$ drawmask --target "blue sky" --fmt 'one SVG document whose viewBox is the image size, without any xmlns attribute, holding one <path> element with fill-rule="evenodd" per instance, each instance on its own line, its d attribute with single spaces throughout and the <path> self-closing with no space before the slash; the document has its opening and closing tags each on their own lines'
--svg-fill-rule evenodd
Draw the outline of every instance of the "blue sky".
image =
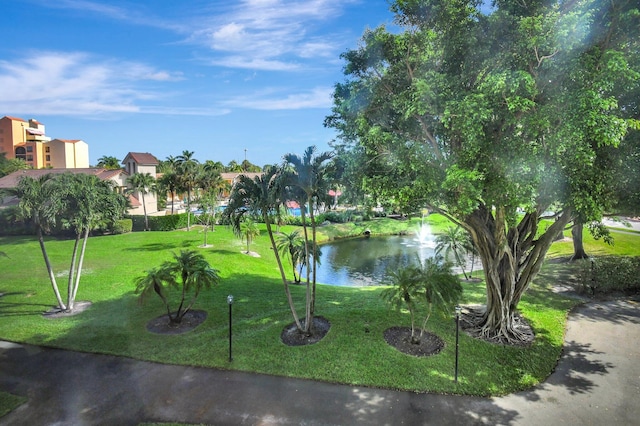
<svg viewBox="0 0 640 426">
<path fill-rule="evenodd" d="M 47 136 L 65 139 L 81 139 L 89 144 L 91 165 L 105 154 L 123 159 L 127 152 L 150 152 L 161 160 L 189 149 L 200 162 L 209 159 L 227 164 L 230 160 L 243 161 L 245 154 L 253 164 L 279 163 L 285 153 L 302 154 L 306 146 L 315 145 L 324 152 L 335 133 L 323 127 L 323 118 L 330 113 L 333 85 L 343 79 L 341 53 L 356 46 L 365 29 L 393 23 L 387 0 L 250 0 L 228 1 L 174 0 L 137 1 L 131 0 L 13 0 L 3 2 L 0 18 L 0 36 L 5 42 L 0 45 L 0 115 L 34 118 L 46 125 Z"/>
</svg>

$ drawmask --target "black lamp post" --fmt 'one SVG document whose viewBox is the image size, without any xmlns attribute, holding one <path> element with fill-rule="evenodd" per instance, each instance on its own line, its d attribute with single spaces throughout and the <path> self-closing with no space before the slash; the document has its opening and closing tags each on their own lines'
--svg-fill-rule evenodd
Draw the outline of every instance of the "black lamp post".
<svg viewBox="0 0 640 426">
<path fill-rule="evenodd" d="M 229 306 L 229 362 L 233 361 L 232 360 L 232 313 L 233 295 L 228 295 L 227 298 L 227 302 Z"/>
<path fill-rule="evenodd" d="M 460 306 L 456 306 L 455 308 L 456 320 L 456 333 L 455 356 L 455 382 L 457 385 L 458 381 L 458 370 L 459 348 L 459 321 L 461 310 L 462 310 Z"/>
</svg>

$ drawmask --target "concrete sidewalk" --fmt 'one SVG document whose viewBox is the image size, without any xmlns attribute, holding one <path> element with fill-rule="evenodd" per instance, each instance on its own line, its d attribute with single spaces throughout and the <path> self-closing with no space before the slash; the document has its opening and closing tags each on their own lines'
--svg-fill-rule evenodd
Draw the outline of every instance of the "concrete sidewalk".
<svg viewBox="0 0 640 426">
<path fill-rule="evenodd" d="M 570 314 L 565 340 L 565 351 L 555 371 L 546 382 L 528 391 L 498 398 L 486 398 L 424 394 L 355 387 L 220 370 L 164 365 L 109 356 L 87 354 L 0 342 L 0 389 L 28 397 L 29 401 L 0 420 L 0 425 L 134 425 L 144 421 L 198 423 L 221 425 L 348 425 L 359 424 L 382 425 L 461 425 L 465 424 L 516 425 L 562 424 L 567 425 L 621 425 L 640 424 L 640 303 L 632 301 L 591 302 Z"/>
</svg>

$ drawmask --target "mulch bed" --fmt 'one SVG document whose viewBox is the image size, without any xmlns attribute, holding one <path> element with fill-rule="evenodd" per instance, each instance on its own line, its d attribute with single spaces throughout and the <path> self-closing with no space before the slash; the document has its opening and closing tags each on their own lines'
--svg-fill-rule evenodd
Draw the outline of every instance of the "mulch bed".
<svg viewBox="0 0 640 426">
<path fill-rule="evenodd" d="M 299 331 L 295 323 L 295 322 L 288 325 L 284 328 L 281 334 L 281 339 L 284 344 L 290 346 L 300 346 L 314 344 L 318 342 L 324 338 L 330 329 L 330 322 L 325 318 L 321 316 L 313 317 L 313 334 L 307 335 Z M 305 321 L 306 320 L 302 318 L 301 322 L 304 327 Z"/>
<path fill-rule="evenodd" d="M 439 353 L 443 349 L 445 345 L 444 341 L 436 335 L 427 331 L 423 332 L 420 342 L 416 344 L 411 342 L 411 328 L 407 327 L 393 326 L 384 331 L 383 335 L 386 342 L 401 352 L 410 355 L 418 357 L 425 357 Z M 416 329 L 416 333 L 419 335 L 420 331 Z"/>
<path fill-rule="evenodd" d="M 69 312 L 60 310 L 58 307 L 55 307 L 50 310 L 43 313 L 43 317 L 48 319 L 63 318 L 80 314 L 86 310 L 90 307 L 92 303 L 88 301 L 75 301 L 73 311 Z"/>
<path fill-rule="evenodd" d="M 185 314 L 180 323 L 171 323 L 167 314 L 155 318 L 149 321 L 146 327 L 148 331 L 158 334 L 165 334 L 169 335 L 185 333 L 192 330 L 205 321 L 207 317 L 207 312 L 202 310 L 190 310 Z"/>
</svg>

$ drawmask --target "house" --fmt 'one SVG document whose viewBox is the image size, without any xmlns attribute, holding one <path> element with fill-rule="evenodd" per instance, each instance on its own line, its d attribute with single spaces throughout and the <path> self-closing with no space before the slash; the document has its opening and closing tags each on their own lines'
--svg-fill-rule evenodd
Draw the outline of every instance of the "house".
<svg viewBox="0 0 640 426">
<path fill-rule="evenodd" d="M 143 153 L 129 152 L 122 162 L 124 166 L 124 170 L 127 175 L 131 176 L 137 173 L 149 173 L 155 180 L 157 177 L 156 169 L 159 163 L 156 157 L 149 153 Z M 138 191 L 134 191 L 128 196 L 132 207 L 128 214 L 136 215 L 140 215 L 144 214 L 144 208 L 142 204 L 142 194 Z M 157 202 L 157 197 L 155 193 L 147 192 L 144 196 L 144 202 L 146 206 L 146 211 L 148 215 L 163 215 L 164 211 L 158 213 Z"/>
<path fill-rule="evenodd" d="M 48 168 L 62 169 L 77 168 L 89 168 L 89 151 L 87 143 L 81 140 L 55 139 L 53 140 L 45 134 L 45 125 L 34 119 L 25 120 L 20 118 L 5 116 L 0 119 L 0 152 L 4 152 L 8 159 L 18 158 L 24 160 L 27 164 L 35 169 Z"/>
<path fill-rule="evenodd" d="M 239 176 L 243 175 L 253 180 L 254 178 L 263 174 L 262 172 L 243 172 L 239 173 L 235 172 L 224 172 L 220 174 L 222 179 L 228 183 L 228 188 L 233 188 L 238 180 Z M 229 196 L 230 196 L 230 192 L 225 190 L 222 195 L 223 200 L 228 200 Z"/>
</svg>

